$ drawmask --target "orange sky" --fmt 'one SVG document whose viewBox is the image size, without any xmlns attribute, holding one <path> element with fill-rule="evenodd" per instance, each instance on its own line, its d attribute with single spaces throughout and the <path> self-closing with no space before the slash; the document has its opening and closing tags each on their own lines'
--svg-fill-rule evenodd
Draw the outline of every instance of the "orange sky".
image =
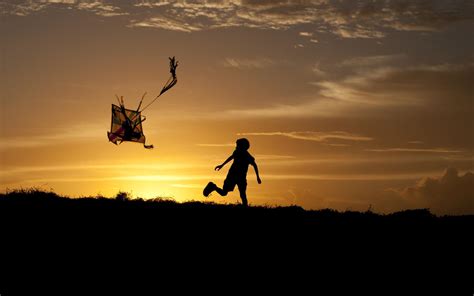
<svg viewBox="0 0 474 296">
<path fill-rule="evenodd" d="M 212 170 L 232 153 L 236 138 L 247 137 L 259 166 L 263 183 L 258 186 L 253 169 L 249 169 L 248 197 L 251 204 L 287 205 L 298 204 L 308 209 L 331 208 L 385 212 L 417 207 L 428 207 L 437 213 L 474 213 L 474 155 L 473 85 L 474 69 L 474 6 L 468 1 L 286 1 L 55 1 L 1 1 L 0 49 L 1 53 L 0 190 L 34 186 L 73 196 L 101 195 L 114 196 L 120 189 L 145 198 L 164 196 L 179 200 L 206 200 L 200 193 L 208 181 L 223 182 L 228 167 L 219 172 Z M 168 77 L 168 55 L 179 59 L 178 84 L 144 112 L 147 143 L 156 145 L 154 150 L 146 150 L 140 144 L 126 143 L 116 146 L 108 142 L 106 133 L 110 126 L 110 104 L 115 103 L 115 94 L 124 95 L 126 107 L 135 108 L 142 94 L 148 92 L 146 103 L 157 94 Z M 213 195 L 210 200 L 217 202 L 239 202 L 238 191 L 224 198 Z"/>
</svg>

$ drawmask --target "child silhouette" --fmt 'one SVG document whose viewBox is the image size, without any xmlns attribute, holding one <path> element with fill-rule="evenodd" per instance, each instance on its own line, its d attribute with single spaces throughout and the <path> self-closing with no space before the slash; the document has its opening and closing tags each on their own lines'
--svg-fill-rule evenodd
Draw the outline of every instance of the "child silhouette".
<svg viewBox="0 0 474 296">
<path fill-rule="evenodd" d="M 232 155 L 223 163 L 214 168 L 218 171 L 233 159 L 233 162 L 229 170 L 222 189 L 212 182 L 209 182 L 203 191 L 203 195 L 207 197 L 211 193 L 215 191 L 222 196 L 226 196 L 228 192 L 233 191 L 236 185 L 238 187 L 242 201 L 242 205 L 248 206 L 246 192 L 247 182 L 246 177 L 249 165 L 253 165 L 257 178 L 258 184 L 261 184 L 258 168 L 254 158 L 250 154 L 247 150 L 249 149 L 250 145 L 249 141 L 245 138 L 241 138 L 236 141 L 236 148 Z"/>
</svg>

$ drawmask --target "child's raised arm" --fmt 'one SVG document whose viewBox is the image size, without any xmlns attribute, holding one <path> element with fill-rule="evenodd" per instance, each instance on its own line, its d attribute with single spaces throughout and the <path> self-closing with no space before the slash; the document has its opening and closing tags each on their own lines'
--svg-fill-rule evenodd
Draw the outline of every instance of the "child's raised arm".
<svg viewBox="0 0 474 296">
<path fill-rule="evenodd" d="M 224 160 L 226 161 L 220 165 L 216 166 L 215 169 L 217 171 L 218 171 L 223 167 L 229 162 L 233 159 L 233 155 L 231 155 L 228 159 Z"/>
</svg>

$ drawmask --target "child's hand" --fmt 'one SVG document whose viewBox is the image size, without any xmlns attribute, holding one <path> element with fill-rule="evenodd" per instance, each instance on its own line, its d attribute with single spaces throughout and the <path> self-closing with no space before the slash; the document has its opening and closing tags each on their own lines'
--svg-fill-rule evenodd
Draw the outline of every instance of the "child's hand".
<svg viewBox="0 0 474 296">
<path fill-rule="evenodd" d="M 257 177 L 257 181 L 259 185 L 260 184 L 262 183 L 260 177 Z"/>
<path fill-rule="evenodd" d="M 223 167 L 223 165 L 219 165 L 215 167 L 215 170 L 218 171 Z"/>
</svg>

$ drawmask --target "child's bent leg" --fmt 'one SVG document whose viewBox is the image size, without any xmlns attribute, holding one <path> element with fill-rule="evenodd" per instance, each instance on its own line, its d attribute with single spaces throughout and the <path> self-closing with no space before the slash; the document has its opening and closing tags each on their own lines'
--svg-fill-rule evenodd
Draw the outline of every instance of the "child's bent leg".
<svg viewBox="0 0 474 296">
<path fill-rule="evenodd" d="M 215 191 L 222 196 L 226 196 L 228 192 L 229 191 L 227 191 L 224 189 L 222 189 L 218 187 L 217 188 L 216 186 Z"/>
<path fill-rule="evenodd" d="M 226 179 L 224 182 L 223 187 L 222 189 L 216 186 L 215 191 L 222 196 L 226 196 L 228 193 L 229 192 L 234 190 L 236 183 L 232 180 Z"/>
</svg>

